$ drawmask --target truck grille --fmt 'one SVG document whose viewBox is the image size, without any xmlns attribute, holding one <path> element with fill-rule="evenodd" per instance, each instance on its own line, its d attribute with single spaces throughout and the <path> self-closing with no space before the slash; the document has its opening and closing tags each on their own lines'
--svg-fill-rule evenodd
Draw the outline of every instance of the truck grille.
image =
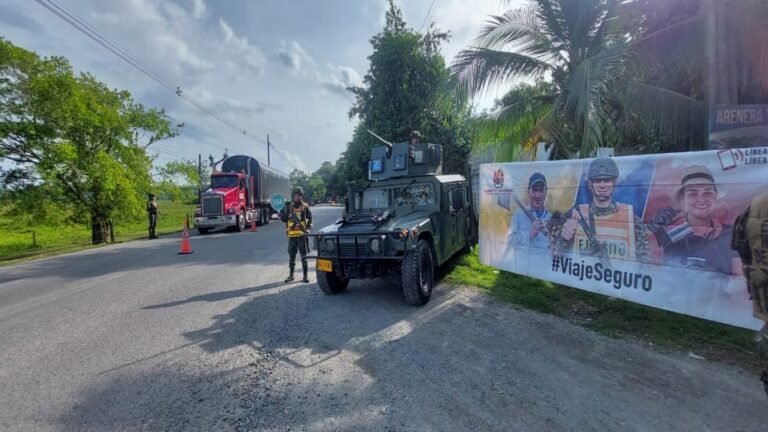
<svg viewBox="0 0 768 432">
<path fill-rule="evenodd" d="M 339 256 L 344 257 L 367 256 L 368 254 L 367 243 L 362 240 L 358 240 L 357 247 L 357 255 L 355 252 L 355 243 L 340 243 L 339 252 Z"/>
<path fill-rule="evenodd" d="M 223 197 L 216 195 L 218 196 L 204 196 L 202 199 L 202 215 L 219 215 L 223 214 Z"/>
</svg>

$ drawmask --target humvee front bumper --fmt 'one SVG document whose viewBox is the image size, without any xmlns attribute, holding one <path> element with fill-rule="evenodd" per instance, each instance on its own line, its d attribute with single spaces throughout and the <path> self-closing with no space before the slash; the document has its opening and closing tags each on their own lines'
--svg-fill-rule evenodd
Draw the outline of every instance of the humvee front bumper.
<svg viewBox="0 0 768 432">
<path fill-rule="evenodd" d="M 394 230 L 392 231 L 375 231 L 343 233 L 325 233 L 307 234 L 306 237 L 314 239 L 315 249 L 319 252 L 315 255 L 308 255 L 307 258 L 336 260 L 341 261 L 401 260 L 404 258 L 408 240 L 408 234 L 406 230 Z M 329 238 L 334 246 L 332 251 L 326 250 Z M 379 242 L 378 251 L 373 245 L 374 240 Z"/>
</svg>

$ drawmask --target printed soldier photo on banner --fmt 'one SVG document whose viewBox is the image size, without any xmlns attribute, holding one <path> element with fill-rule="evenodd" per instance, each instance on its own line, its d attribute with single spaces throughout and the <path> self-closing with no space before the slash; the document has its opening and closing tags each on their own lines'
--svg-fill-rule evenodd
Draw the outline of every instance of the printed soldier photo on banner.
<svg viewBox="0 0 768 432">
<path fill-rule="evenodd" d="M 588 203 L 577 203 L 561 217 L 565 222 L 552 239 L 554 243 L 553 249 L 560 253 L 573 253 L 579 255 L 596 256 L 606 260 L 617 259 L 647 263 L 651 262 L 647 231 L 643 222 L 637 215 L 633 204 L 616 201 L 615 193 L 620 173 L 616 162 L 610 158 L 605 157 L 592 160 L 589 164 L 586 181 L 589 192 Z M 645 184 L 651 183 L 649 177 Z"/>
<path fill-rule="evenodd" d="M 719 150 L 681 154 L 645 155 L 608 158 L 584 159 L 578 162 L 538 161 L 486 165 L 481 171 L 480 232 L 481 245 L 479 252 L 481 263 L 512 272 L 681 313 L 751 329 L 760 328 L 752 315 L 746 280 L 737 267 L 738 259 L 728 248 L 727 240 L 732 232 L 735 216 L 746 207 L 752 198 L 768 187 L 768 165 L 746 165 L 741 158 L 730 168 L 722 167 Z M 531 228 L 538 215 L 533 210 L 550 213 L 546 226 L 553 249 L 540 249 L 525 244 L 525 230 Z M 529 210 L 530 218 L 522 209 Z"/>
</svg>

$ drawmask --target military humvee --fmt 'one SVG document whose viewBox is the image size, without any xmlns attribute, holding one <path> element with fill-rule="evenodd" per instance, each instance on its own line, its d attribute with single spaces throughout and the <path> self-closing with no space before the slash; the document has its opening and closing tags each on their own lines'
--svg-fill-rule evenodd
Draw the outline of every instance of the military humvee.
<svg viewBox="0 0 768 432">
<path fill-rule="evenodd" d="M 468 181 L 462 175 L 442 175 L 442 147 L 434 144 L 412 144 L 405 142 L 372 149 L 372 157 L 369 163 L 369 182 L 363 186 L 350 190 L 344 215 L 335 223 L 312 235 L 317 256 L 316 274 L 319 287 L 327 294 L 338 294 L 346 289 L 350 279 L 389 277 L 401 285 L 405 301 L 412 305 L 425 305 L 430 298 L 434 281 L 434 268 L 445 263 L 457 252 L 469 250 L 476 242 L 476 222 L 470 202 L 471 192 Z"/>
</svg>

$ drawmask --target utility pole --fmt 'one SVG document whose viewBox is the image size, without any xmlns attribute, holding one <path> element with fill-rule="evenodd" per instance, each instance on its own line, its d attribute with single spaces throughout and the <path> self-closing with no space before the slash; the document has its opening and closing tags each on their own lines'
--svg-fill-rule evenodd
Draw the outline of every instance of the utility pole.
<svg viewBox="0 0 768 432">
<path fill-rule="evenodd" d="M 202 158 L 201 154 L 198 154 L 198 202 L 200 202 L 201 195 L 202 189 Z"/>
<path fill-rule="evenodd" d="M 271 166 L 270 161 L 270 143 L 269 134 L 267 134 L 267 150 L 268 166 Z"/>
</svg>

